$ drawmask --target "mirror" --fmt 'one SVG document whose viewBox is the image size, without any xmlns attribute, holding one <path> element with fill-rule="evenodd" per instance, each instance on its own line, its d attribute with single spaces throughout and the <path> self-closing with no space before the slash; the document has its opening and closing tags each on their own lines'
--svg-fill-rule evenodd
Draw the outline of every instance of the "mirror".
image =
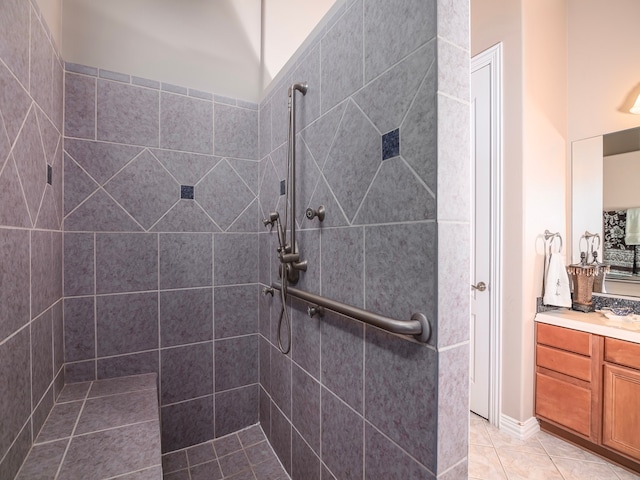
<svg viewBox="0 0 640 480">
<path fill-rule="evenodd" d="M 640 207 L 640 189 L 637 184 L 640 174 L 640 127 L 572 142 L 572 235 L 572 263 L 578 263 L 580 259 L 580 252 L 586 250 L 584 240 L 580 243 L 580 237 L 587 231 L 600 234 L 602 240 L 597 257 L 611 266 L 611 272 L 606 276 L 605 291 L 609 294 L 631 296 L 640 296 L 640 245 L 626 245 L 624 240 L 625 234 L 627 209 Z"/>
</svg>

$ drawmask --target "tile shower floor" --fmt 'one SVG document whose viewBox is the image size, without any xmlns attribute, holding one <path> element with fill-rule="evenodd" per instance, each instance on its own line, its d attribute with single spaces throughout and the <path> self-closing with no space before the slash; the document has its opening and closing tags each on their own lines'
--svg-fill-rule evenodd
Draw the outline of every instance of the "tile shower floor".
<svg viewBox="0 0 640 480">
<path fill-rule="evenodd" d="M 607 462 L 600 458 L 541 431 L 528 440 L 520 441 L 499 430 L 480 417 L 471 413 L 470 435 L 469 479 L 494 480 L 538 479 L 543 480 L 625 480 L 640 479 L 639 476 Z"/>
<path fill-rule="evenodd" d="M 235 433 L 182 450 L 162 455 L 163 480 L 289 480 L 289 477 L 277 458 L 259 424 Z"/>
</svg>

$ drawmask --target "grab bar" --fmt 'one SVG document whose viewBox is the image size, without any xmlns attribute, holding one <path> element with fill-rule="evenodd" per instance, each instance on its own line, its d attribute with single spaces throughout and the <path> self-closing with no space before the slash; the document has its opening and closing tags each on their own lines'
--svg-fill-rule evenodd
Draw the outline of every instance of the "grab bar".
<svg viewBox="0 0 640 480">
<path fill-rule="evenodd" d="M 291 287 L 287 287 L 288 294 L 305 301 L 374 326 L 393 333 L 412 336 L 419 341 L 425 343 L 429 340 L 431 333 L 431 327 L 425 315 L 421 313 L 414 313 L 409 320 L 399 320 L 384 316 L 353 306 L 336 301 L 328 298 Z M 278 290 L 282 288 L 280 283 L 274 282 L 271 287 Z M 265 288 L 265 294 L 268 293 Z"/>
</svg>

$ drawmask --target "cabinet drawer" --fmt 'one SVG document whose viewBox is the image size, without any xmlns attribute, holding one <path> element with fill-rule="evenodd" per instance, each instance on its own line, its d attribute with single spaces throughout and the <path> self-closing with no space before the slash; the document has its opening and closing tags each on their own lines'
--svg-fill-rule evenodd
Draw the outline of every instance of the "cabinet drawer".
<svg viewBox="0 0 640 480">
<path fill-rule="evenodd" d="M 552 421 L 568 428 L 585 436 L 589 436 L 591 432 L 591 390 L 537 373 L 536 378 L 536 415 Z"/>
<path fill-rule="evenodd" d="M 605 361 L 627 366 L 633 368 L 640 370 L 640 344 L 636 344 L 634 343 L 606 337 L 605 340 Z"/>
<path fill-rule="evenodd" d="M 558 372 L 583 380 L 591 382 L 591 358 L 552 348 L 541 345 L 537 345 L 536 350 L 536 364 L 541 367 Z"/>
<path fill-rule="evenodd" d="M 546 345 L 587 356 L 591 356 L 591 334 L 583 332 L 541 323 L 537 323 L 537 342 Z"/>
</svg>

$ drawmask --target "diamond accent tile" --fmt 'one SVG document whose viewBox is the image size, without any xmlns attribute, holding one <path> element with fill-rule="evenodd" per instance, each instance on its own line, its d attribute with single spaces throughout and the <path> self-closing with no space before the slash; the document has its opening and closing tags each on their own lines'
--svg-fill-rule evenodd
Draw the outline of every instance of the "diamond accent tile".
<svg viewBox="0 0 640 480">
<path fill-rule="evenodd" d="M 99 187 L 68 155 L 65 155 L 64 168 L 65 187 L 64 192 L 64 210 L 65 216 L 79 205 Z"/>
<path fill-rule="evenodd" d="M 386 160 L 390 158 L 397 157 L 400 153 L 400 144 L 399 129 L 396 129 L 382 136 L 382 160 Z"/>
<path fill-rule="evenodd" d="M 181 199 L 188 199 L 193 200 L 194 198 L 194 187 L 192 186 L 185 185 L 181 185 Z"/>
<path fill-rule="evenodd" d="M 215 156 L 156 149 L 152 149 L 151 152 L 160 162 L 174 177 L 179 182 L 184 185 L 196 185 L 222 158 Z"/>
<path fill-rule="evenodd" d="M 197 186 L 196 200 L 223 231 L 226 231 L 233 222 L 246 208 L 254 199 L 254 195 L 226 160 L 222 160 Z"/>
<path fill-rule="evenodd" d="M 30 228 L 32 227 L 24 195 L 20 183 L 16 166 L 12 155 L 10 154 L 4 169 L 0 175 L 0 191 L 2 191 L 2 202 L 0 202 L 0 224 L 8 226 L 13 226 Z"/>
<path fill-rule="evenodd" d="M 263 225 L 258 223 L 260 219 L 259 210 L 259 203 L 257 199 L 252 202 L 230 226 L 227 231 L 232 232 L 257 232 L 262 231 L 259 227 Z"/>
<path fill-rule="evenodd" d="M 380 136 L 374 127 L 355 105 L 350 101 L 323 170 L 324 174 L 338 201 L 349 219 L 353 218 L 380 164 L 381 153 Z"/>
<path fill-rule="evenodd" d="M 103 190 L 99 190 L 75 210 L 65 218 L 65 231 L 105 231 L 109 232 L 118 231 L 140 231 L 143 229 L 117 204 Z"/>
<path fill-rule="evenodd" d="M 409 170 L 401 158 L 397 157 L 382 163 L 381 167 L 368 192 L 357 215 L 354 220 L 354 224 L 370 224 L 424 220 L 435 218 L 436 208 L 435 198 L 427 190 L 420 180 Z"/>
<path fill-rule="evenodd" d="M 324 227 L 330 227 L 347 226 L 349 223 L 342 209 L 335 198 L 325 179 L 321 178 L 311 199 L 310 204 L 315 206 L 324 205 L 326 211 L 324 220 L 321 225 Z"/>
<path fill-rule="evenodd" d="M 65 151 L 98 182 L 101 186 L 142 151 L 141 147 L 83 140 L 79 140 L 66 138 L 64 143 Z"/>
<path fill-rule="evenodd" d="M 14 147 L 14 156 L 17 168 L 27 201 L 27 204 L 31 218 L 35 221 L 43 195 L 46 182 L 46 163 L 36 119 L 35 110 L 31 109 Z"/>
<path fill-rule="evenodd" d="M 177 184 L 173 178 L 149 152 L 145 151 L 106 184 L 105 188 L 114 198 L 120 204 L 147 230 L 178 201 Z"/>
<path fill-rule="evenodd" d="M 19 132 L 31 104 L 31 99 L 27 93 L 11 74 L 4 65 L 0 61 L 0 111 L 4 120 L 6 130 L 8 134 L 10 143 L 13 144 Z"/>
</svg>

